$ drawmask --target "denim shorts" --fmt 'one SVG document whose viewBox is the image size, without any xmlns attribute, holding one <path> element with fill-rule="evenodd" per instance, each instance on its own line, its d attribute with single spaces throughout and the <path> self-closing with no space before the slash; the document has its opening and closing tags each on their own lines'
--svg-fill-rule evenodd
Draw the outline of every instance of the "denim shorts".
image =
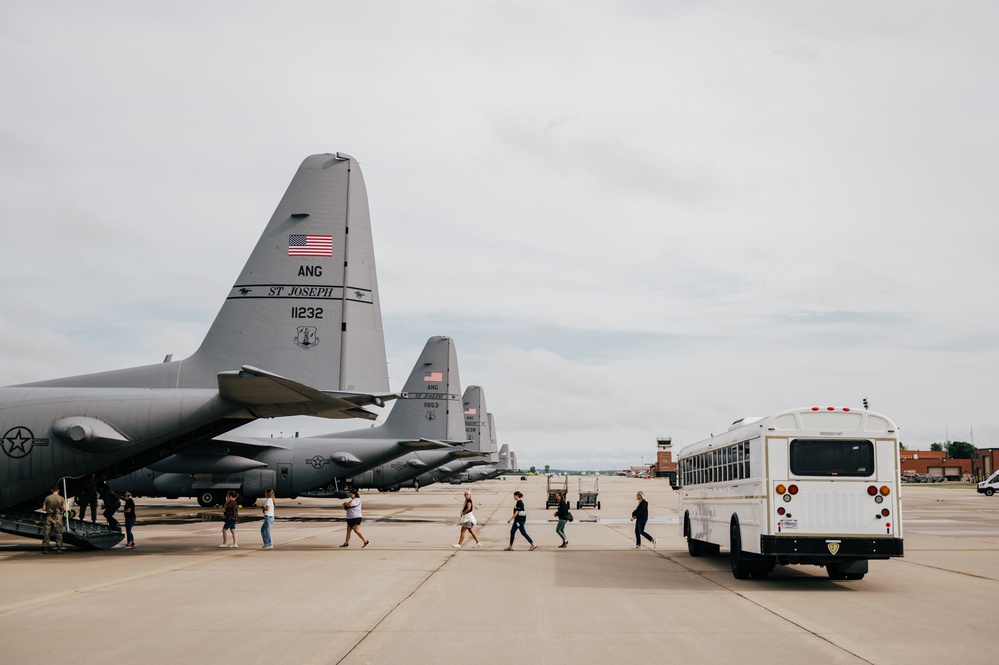
<svg viewBox="0 0 999 665">
<path fill-rule="evenodd" d="M 226 519 L 223 526 L 223 530 L 234 530 L 236 526 L 236 521 L 232 520 Z"/>
</svg>

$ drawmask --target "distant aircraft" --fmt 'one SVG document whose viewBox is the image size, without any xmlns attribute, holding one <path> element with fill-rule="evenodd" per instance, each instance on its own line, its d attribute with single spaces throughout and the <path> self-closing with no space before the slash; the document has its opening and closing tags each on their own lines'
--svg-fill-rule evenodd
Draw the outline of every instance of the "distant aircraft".
<svg viewBox="0 0 999 665">
<path fill-rule="evenodd" d="M 366 429 L 289 439 L 250 437 L 228 434 L 165 459 L 151 466 L 111 481 L 112 488 L 141 496 L 196 496 L 200 505 L 209 506 L 222 502 L 227 491 L 234 490 L 242 494 L 244 504 L 251 505 L 269 486 L 280 497 L 339 495 L 345 489 L 345 477 L 361 474 L 417 450 L 455 450 L 454 446 L 466 443 L 450 424 L 460 410 L 449 404 L 450 380 L 457 382 L 457 366 L 453 343 L 447 337 L 430 337 L 404 386 L 404 392 L 382 425 Z"/>
<path fill-rule="evenodd" d="M 395 404 L 391 415 L 401 408 L 420 410 L 431 404 L 439 408 L 443 414 L 439 427 L 444 428 L 439 438 L 449 441 L 462 440 L 465 446 L 412 452 L 391 462 L 363 472 L 358 471 L 351 474 L 346 481 L 351 487 L 390 490 L 414 486 L 413 481 L 429 470 L 463 459 L 483 459 L 483 455 L 471 448 L 471 440 L 465 427 L 456 354 L 453 342 L 446 338 L 439 338 L 448 342 L 449 355 L 448 372 L 441 377 L 442 381 L 436 391 L 420 394 L 407 390 L 408 395 Z"/>
<path fill-rule="evenodd" d="M 499 459 L 493 414 L 487 412 L 484 390 L 479 386 L 468 386 L 463 395 L 463 404 L 466 434 L 471 440 L 468 449 L 479 453 L 478 456 L 451 461 L 445 465 L 428 471 L 417 477 L 416 481 L 421 487 L 439 482 L 449 482 L 453 483 L 472 482 L 497 477 L 502 471 L 497 468 Z"/>
<path fill-rule="evenodd" d="M 0 465 L 0 509 L 27 502 L 36 509 L 43 494 L 60 480 L 97 473 L 109 478 L 149 464 L 257 418 L 293 415 L 375 419 L 377 415 L 363 408 L 397 397 L 387 392 L 388 382 L 366 194 L 357 162 L 345 154 L 311 156 L 302 163 L 203 342 L 190 358 L 128 369 L 55 379 L 0 388 L 0 429 L 4 463 Z M 25 533 L 5 513 L 0 530 Z"/>
</svg>

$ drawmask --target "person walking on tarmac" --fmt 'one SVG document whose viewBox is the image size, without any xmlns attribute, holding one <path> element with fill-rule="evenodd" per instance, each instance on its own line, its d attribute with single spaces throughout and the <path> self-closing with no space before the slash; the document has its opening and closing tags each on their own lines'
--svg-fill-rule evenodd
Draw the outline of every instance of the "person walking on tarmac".
<svg viewBox="0 0 999 665">
<path fill-rule="evenodd" d="M 516 501 L 511 517 L 508 519 L 508 523 L 513 522 L 510 534 L 510 545 L 504 550 L 508 551 L 513 550 L 513 545 L 516 534 L 518 530 L 526 538 L 530 545 L 529 550 L 533 551 L 537 547 L 525 529 L 526 517 L 526 510 L 523 500 L 523 494 L 519 491 L 515 491 L 514 494 Z"/>
<path fill-rule="evenodd" d="M 123 512 L 125 519 L 125 526 L 127 542 L 124 549 L 133 549 L 135 545 L 132 529 L 137 519 L 135 503 L 130 492 L 126 491 L 123 496 L 125 500 L 123 508 Z"/>
<path fill-rule="evenodd" d="M 558 548 L 566 548 L 568 544 L 564 529 L 567 522 L 571 520 L 571 516 L 568 503 L 565 499 L 561 491 L 556 491 L 555 495 L 557 500 L 557 510 L 555 514 L 558 521 L 556 532 L 562 540 L 562 544 Z"/>
<path fill-rule="evenodd" d="M 53 530 L 55 533 L 55 541 L 57 554 L 61 554 L 63 550 L 63 515 L 66 510 L 66 504 L 65 500 L 59 493 L 59 489 L 57 486 L 52 488 L 50 495 L 45 498 L 42 509 L 46 511 L 46 520 L 43 535 L 43 554 L 47 554 L 49 549 L 50 535 Z"/>
<path fill-rule="evenodd" d="M 222 542 L 218 547 L 225 548 L 238 548 L 236 533 L 236 525 L 239 520 L 237 493 L 231 489 L 227 494 L 226 500 L 223 511 L 224 522 L 222 530 Z M 227 531 L 232 535 L 232 545 L 227 544 Z"/>
<path fill-rule="evenodd" d="M 368 546 L 369 542 L 365 537 L 359 528 L 362 521 L 361 503 L 358 490 L 354 489 L 348 490 L 349 499 L 341 505 L 346 511 L 346 538 L 344 543 L 340 546 L 341 548 L 348 547 L 352 533 L 356 533 L 363 542 L 362 549 Z"/>
<path fill-rule="evenodd" d="M 635 522 L 635 532 L 636 542 L 635 549 L 641 548 L 641 538 L 643 537 L 652 543 L 654 549 L 656 545 L 656 540 L 644 530 L 648 520 L 648 502 L 645 500 L 642 492 L 637 492 L 636 499 L 640 502 L 632 514 L 631 520 Z"/>
<path fill-rule="evenodd" d="M 476 544 L 472 547 L 479 548 L 481 543 L 474 531 L 474 527 L 477 522 L 473 512 L 473 505 L 470 491 L 466 490 L 464 494 L 464 504 L 459 519 L 461 527 L 460 535 L 458 543 L 452 544 L 456 549 L 460 549 L 466 536 L 466 532 L 472 536 Z"/>
</svg>

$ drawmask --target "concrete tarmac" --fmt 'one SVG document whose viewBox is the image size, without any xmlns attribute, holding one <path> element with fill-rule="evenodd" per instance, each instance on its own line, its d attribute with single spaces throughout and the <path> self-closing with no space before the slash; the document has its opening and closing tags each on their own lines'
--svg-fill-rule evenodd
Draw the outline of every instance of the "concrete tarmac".
<svg viewBox="0 0 999 665">
<path fill-rule="evenodd" d="M 726 557 L 690 558 L 679 532 L 676 495 L 664 481 L 601 477 L 600 509 L 575 509 L 578 479 L 568 481 L 575 522 L 568 525 L 569 548 L 559 549 L 543 477 L 509 478 L 464 486 L 438 485 L 395 493 L 363 492 L 364 532 L 371 545 L 362 550 L 356 537 L 342 550 L 345 528 L 339 500 L 279 500 L 274 530 L 275 550 L 260 551 L 259 508 L 243 508 L 237 549 L 221 549 L 221 511 L 201 509 L 193 501 L 139 499 L 135 549 L 41 555 L 40 542 L 0 534 L 0 629 L 3 663 L 140 663 L 147 665 L 186 663 L 381 663 L 594 663 L 621 662 L 766 664 L 996 663 L 992 602 L 999 594 L 999 497 L 985 498 L 968 486 L 903 486 L 904 559 L 871 562 L 869 574 L 862 581 L 830 581 L 820 567 L 778 567 L 767 580 L 734 580 Z M 454 549 L 459 530 L 456 521 L 465 488 L 472 490 L 483 547 Z M 630 514 L 640 489 L 650 502 L 650 530 L 659 546 L 635 550 Z M 524 491 L 534 552 L 518 534 L 514 552 L 506 552 L 515 489 Z"/>
</svg>

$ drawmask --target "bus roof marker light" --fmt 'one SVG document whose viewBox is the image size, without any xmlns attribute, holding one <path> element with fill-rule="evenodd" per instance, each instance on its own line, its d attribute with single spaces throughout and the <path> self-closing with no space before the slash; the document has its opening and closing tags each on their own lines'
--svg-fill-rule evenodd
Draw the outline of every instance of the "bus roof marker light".
<svg viewBox="0 0 999 665">
<path fill-rule="evenodd" d="M 833 407 L 829 406 L 831 407 L 826 407 L 828 411 L 834 411 L 835 409 L 835 407 Z"/>
<path fill-rule="evenodd" d="M 819 411 L 819 407 L 812 407 L 811 410 L 814 411 Z"/>
</svg>

